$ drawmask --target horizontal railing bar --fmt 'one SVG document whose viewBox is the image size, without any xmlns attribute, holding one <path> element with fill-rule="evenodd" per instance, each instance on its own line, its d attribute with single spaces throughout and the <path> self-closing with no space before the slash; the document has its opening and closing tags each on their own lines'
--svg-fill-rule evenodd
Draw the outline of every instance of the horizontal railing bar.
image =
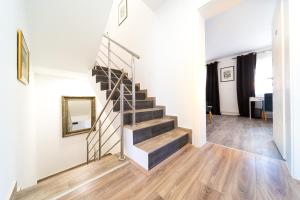
<svg viewBox="0 0 300 200">
<path fill-rule="evenodd" d="M 124 88 L 130 93 L 128 94 L 132 94 L 132 90 L 131 92 L 125 84 L 124 83 Z M 133 84 L 133 83 L 132 82 L 132 84 Z"/>
<path fill-rule="evenodd" d="M 113 109 L 117 102 L 120 98 L 120 96 L 113 105 L 113 106 L 109 112 L 104 120 L 103 119 L 102 126 L 104 123 L 107 119 L 113 110 Z"/>
<path fill-rule="evenodd" d="M 110 61 L 111 63 L 120 70 L 121 70 L 121 68 L 111 60 Z M 107 59 L 108 57 L 100 48 L 99 50 Z"/>
<path fill-rule="evenodd" d="M 100 140 L 97 140 L 92 147 L 88 152 L 89 153 L 93 150 L 95 146 L 99 141 Z"/>
<path fill-rule="evenodd" d="M 120 141 L 119 139 L 111 148 L 104 153 L 104 155 L 105 155 L 115 147 Z"/>
<path fill-rule="evenodd" d="M 96 153 L 97 154 L 99 150 L 95 151 L 97 152 L 94 152 L 92 157 L 91 157 L 89 161 L 93 161 L 95 158 Z"/>
<path fill-rule="evenodd" d="M 101 57 L 101 56 L 96 57 L 100 59 L 100 60 L 105 66 L 106 67 L 108 68 L 107 64 L 105 63 Z M 99 66 L 101 65 L 97 62 L 99 65 Z M 104 71 L 104 70 L 103 69 L 103 71 Z"/>
<path fill-rule="evenodd" d="M 105 71 L 101 65 L 99 65 L 99 66 L 103 72 L 104 72 L 107 77 L 109 76 Z M 118 77 L 113 71 L 112 69 L 111 72 L 117 79 Z M 112 84 L 114 84 L 113 81 Z M 98 61 L 97 63 L 99 64 Z M 107 66 L 107 65 L 106 64 L 106 66 Z"/>
<path fill-rule="evenodd" d="M 133 110 L 133 107 L 124 95 L 125 102 L 126 101 L 132 110 Z"/>
<path fill-rule="evenodd" d="M 126 65 L 130 68 L 132 68 L 128 63 L 119 56 L 112 50 L 110 50 L 111 53 Z M 109 48 L 104 44 L 102 42 L 102 46 L 106 48 L 107 49 Z"/>
<path fill-rule="evenodd" d="M 99 66 L 103 72 L 104 72 L 107 77 L 108 75 L 105 71 L 104 69 L 103 71 L 103 67 L 99 65 Z M 128 90 L 129 94 L 132 94 L 132 92 L 127 88 L 125 84 L 124 83 L 124 87 Z M 117 76 L 112 70 L 111 72 L 117 77 Z M 117 89 L 120 93 L 120 89 L 118 88 Z M 114 82 L 111 83 L 114 85 Z"/>
<path fill-rule="evenodd" d="M 102 148 L 106 143 L 115 133 L 121 126 L 120 124 L 112 133 L 101 146 Z"/>
<path fill-rule="evenodd" d="M 130 54 L 138 59 L 140 59 L 140 56 L 130 50 L 124 46 L 112 39 L 108 36 L 105 34 L 103 34 L 104 37 L 112 42 L 121 48 L 126 51 Z"/>
<path fill-rule="evenodd" d="M 105 104 L 97 119 L 96 120 L 88 133 L 87 138 L 86 136 L 86 140 L 88 139 L 92 131 L 93 130 L 100 119 L 105 110 L 109 103 L 113 95 L 118 87 L 122 81 L 123 78 L 125 74 L 123 71 L 120 77 L 112 91 Z"/>
<path fill-rule="evenodd" d="M 90 140 L 88 144 L 90 145 L 94 139 L 97 134 L 95 134 L 99 131 L 99 127 L 95 132 L 95 133 L 91 139 Z"/>
<path fill-rule="evenodd" d="M 93 155 L 90 159 L 89 157 L 89 162 L 93 162 L 94 160 L 95 154 L 93 154 Z"/>
<path fill-rule="evenodd" d="M 104 135 L 110 126 L 114 121 L 120 113 L 121 112 L 118 112 L 110 123 L 106 128 L 105 131 L 100 135 L 103 136 Z"/>
</svg>

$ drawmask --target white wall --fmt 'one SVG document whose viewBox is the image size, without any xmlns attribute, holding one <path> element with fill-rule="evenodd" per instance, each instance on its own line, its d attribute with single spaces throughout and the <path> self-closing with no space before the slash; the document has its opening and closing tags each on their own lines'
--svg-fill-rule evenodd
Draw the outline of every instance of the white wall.
<svg viewBox="0 0 300 200">
<path fill-rule="evenodd" d="M 237 100 L 236 79 L 236 59 L 232 59 L 232 57 L 225 57 L 227 58 L 222 58 L 218 60 L 218 72 L 219 88 L 220 108 L 221 114 L 226 115 L 239 115 L 238 103 Z M 229 67 L 234 65 L 234 69 L 235 77 L 234 81 L 226 82 L 221 82 L 220 71 L 220 69 L 225 67 Z"/>
<path fill-rule="evenodd" d="M 48 73 L 47 70 L 37 70 L 35 77 L 35 88 L 36 110 L 37 154 L 37 178 L 40 179 L 75 166 L 86 162 L 86 145 L 85 134 L 63 138 L 62 135 L 62 117 L 61 96 L 96 96 L 95 92 L 86 74 L 77 74 L 77 76 L 70 76 L 70 72 L 58 71 L 48 70 L 52 73 Z M 99 101 L 95 101 L 98 108 L 99 106 Z"/>
<path fill-rule="evenodd" d="M 273 116 L 274 120 L 273 127 L 273 138 L 283 158 L 286 158 L 285 135 L 286 135 L 285 130 L 285 87 L 284 83 L 285 71 L 284 44 L 284 35 L 283 8 L 281 2 L 279 2 L 274 16 L 273 29 L 273 48 L 272 52 L 273 56 L 273 101 Z"/>
<path fill-rule="evenodd" d="M 32 113 L 32 98 L 31 100 L 32 84 L 26 86 L 17 80 L 17 29 L 22 29 L 30 49 L 31 43 L 29 36 L 30 34 L 27 22 L 26 10 L 25 8 L 26 2 L 22 0 L 14 0 L 8 1 L 0 0 L 0 22 L 1 26 L 0 37 L 0 66 L 1 70 L 0 77 L 1 82 L 0 87 L 1 98 L 0 103 L 0 108 L 1 112 L 0 119 L 0 125 L 1 129 L 0 134 L 0 155 L 1 159 L 0 172 L 0 199 L 6 199 L 11 191 L 15 181 L 18 181 L 19 185 L 26 185 L 34 179 L 35 179 L 35 174 L 31 172 L 35 170 L 35 156 L 31 153 L 35 151 L 34 146 L 31 145 L 34 137 L 34 133 L 31 121 Z M 25 178 L 26 174 L 31 174 L 31 176 Z"/>
<path fill-rule="evenodd" d="M 176 0 L 170 0 L 163 3 L 159 8 L 152 10 L 141 0 L 132 0 L 128 1 L 128 17 L 119 28 L 117 21 L 117 8 L 119 1 L 115 0 L 113 4 L 112 11 L 108 23 L 107 30 L 112 38 L 119 42 L 133 51 L 139 54 L 141 58 L 137 63 L 136 69 L 137 81 L 140 82 L 142 87 L 148 89 L 148 95 L 157 97 L 157 104 L 166 106 L 168 115 L 177 115 L 179 120 L 179 126 L 181 126 L 193 129 L 193 142 L 196 146 L 200 146 L 206 141 L 205 124 L 205 80 L 206 72 L 204 50 L 204 44 L 205 40 L 204 31 L 204 20 L 199 16 L 198 8 L 208 1 L 200 1 L 190 0 L 186 1 Z"/>
</svg>

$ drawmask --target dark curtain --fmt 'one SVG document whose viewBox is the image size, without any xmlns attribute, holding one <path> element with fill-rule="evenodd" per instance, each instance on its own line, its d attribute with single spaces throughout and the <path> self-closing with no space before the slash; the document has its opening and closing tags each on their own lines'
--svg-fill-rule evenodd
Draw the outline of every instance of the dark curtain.
<svg viewBox="0 0 300 200">
<path fill-rule="evenodd" d="M 218 63 L 216 62 L 212 63 L 207 65 L 207 71 L 206 90 L 206 102 L 207 106 L 212 106 L 212 113 L 215 114 L 220 115 L 220 111 L 219 92 L 218 71 Z"/>
<path fill-rule="evenodd" d="M 249 117 L 249 97 L 255 97 L 255 80 L 256 58 L 256 53 L 251 53 L 247 55 L 238 56 L 237 59 L 237 93 L 239 112 L 240 116 Z M 254 116 L 255 103 L 254 102 L 251 106 L 251 115 Z"/>
</svg>

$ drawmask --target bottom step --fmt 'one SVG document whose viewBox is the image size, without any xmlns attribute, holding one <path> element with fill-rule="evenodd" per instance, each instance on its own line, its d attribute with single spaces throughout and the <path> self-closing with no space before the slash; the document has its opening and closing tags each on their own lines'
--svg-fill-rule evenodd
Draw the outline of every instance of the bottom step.
<svg viewBox="0 0 300 200">
<path fill-rule="evenodd" d="M 160 163 L 179 150 L 188 143 L 190 138 L 191 130 L 182 128 L 176 128 L 172 130 L 163 134 L 152 138 L 137 144 L 135 146 L 140 149 L 147 154 L 148 158 L 148 170 L 152 169 L 154 167 Z"/>
</svg>

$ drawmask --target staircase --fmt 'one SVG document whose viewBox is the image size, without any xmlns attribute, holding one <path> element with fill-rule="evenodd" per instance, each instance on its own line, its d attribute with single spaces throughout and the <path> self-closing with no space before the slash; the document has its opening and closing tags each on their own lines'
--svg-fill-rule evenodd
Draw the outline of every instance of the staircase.
<svg viewBox="0 0 300 200">
<path fill-rule="evenodd" d="M 165 107 L 156 105 L 155 98 L 147 96 L 147 90 L 141 90 L 140 84 L 135 84 L 135 112 L 132 108 L 132 95 L 129 90 L 124 91 L 124 96 L 126 100 L 123 105 L 124 143 L 125 154 L 136 163 L 148 171 L 152 169 L 176 152 L 191 141 L 191 130 L 183 128 L 177 127 L 177 117 L 169 116 L 165 115 Z M 120 90 L 116 90 L 113 94 L 111 90 L 109 90 L 109 79 L 108 75 L 109 69 L 103 66 L 97 65 L 92 70 L 92 74 L 95 78 L 96 82 L 99 83 L 101 91 L 106 92 L 106 99 L 112 94 L 110 101 L 113 101 L 113 112 L 119 112 L 121 103 L 120 98 Z M 114 87 L 122 74 L 122 71 L 117 69 L 110 69 L 114 72 L 111 75 L 111 83 Z M 123 79 L 124 87 L 132 89 L 132 81 L 126 74 Z M 135 123 L 133 123 L 133 113 L 135 113 Z"/>
</svg>

